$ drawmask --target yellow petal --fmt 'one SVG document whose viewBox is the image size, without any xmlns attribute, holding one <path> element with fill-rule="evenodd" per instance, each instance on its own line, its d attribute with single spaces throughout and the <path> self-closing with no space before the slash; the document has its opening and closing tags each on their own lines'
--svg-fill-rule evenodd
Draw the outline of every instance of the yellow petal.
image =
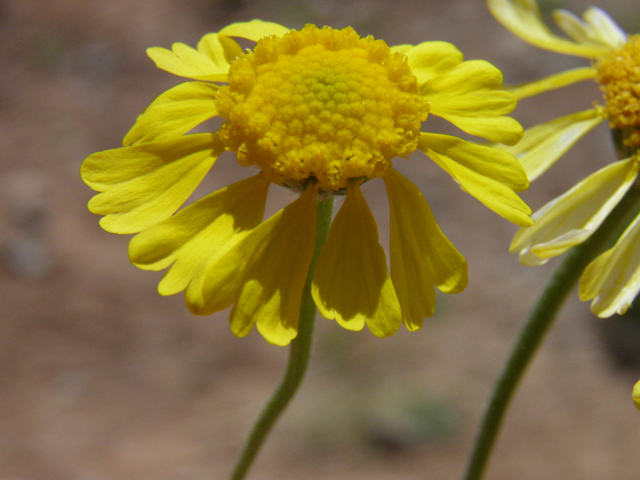
<svg viewBox="0 0 640 480">
<path fill-rule="evenodd" d="M 136 233 L 171 216 L 187 199 L 211 167 L 219 154 L 224 150 L 216 134 L 198 134 L 152 142 L 95 153 L 87 158 L 81 166 L 81 175 L 86 184 L 95 190 L 103 192 L 93 197 L 89 203 L 90 212 L 106 216 L 99 222 L 105 230 L 115 233 Z"/>
<path fill-rule="evenodd" d="M 564 87 L 582 81 L 595 79 L 597 71 L 591 67 L 581 67 L 552 75 L 539 80 L 522 84 L 510 86 L 506 86 L 505 89 L 512 94 L 519 100 L 545 92 Z"/>
<path fill-rule="evenodd" d="M 362 330 L 365 322 L 373 334 L 379 337 L 386 337 L 395 333 L 400 326 L 401 318 L 400 305 L 391 281 L 383 249 L 378 242 L 378 228 L 359 186 L 352 184 L 348 187 L 346 198 L 331 227 L 328 240 L 318 258 L 312 289 L 313 297 L 320 312 L 324 317 L 335 320 L 343 327 L 349 330 Z"/>
<path fill-rule="evenodd" d="M 640 247 L 640 216 L 637 216 L 612 248 L 602 254 L 591 263 L 584 272 L 580 281 L 579 292 L 581 300 L 593 300 L 591 307 L 592 312 L 602 318 L 609 317 L 615 313 L 622 314 L 629 308 L 640 290 Z"/>
<path fill-rule="evenodd" d="M 400 45 L 395 45 L 390 47 L 390 51 L 393 53 L 400 53 L 405 54 L 411 50 L 414 46 L 415 45 L 407 44 L 402 44 Z"/>
<path fill-rule="evenodd" d="M 501 216 L 514 223 L 521 226 L 528 226 L 532 224 L 528 216 L 532 210 L 513 192 L 526 189 L 528 185 L 526 174 L 517 159 L 512 155 L 505 151 L 468 142 L 456 137 L 446 135 L 422 133 L 419 140 L 418 148 L 422 151 L 460 183 L 463 189 Z"/>
<path fill-rule="evenodd" d="M 330 319 L 334 319 L 343 327 L 350 330 L 361 330 L 366 322 L 370 330 L 378 337 L 389 336 L 396 332 L 401 323 L 401 312 L 399 303 L 388 272 L 384 252 L 378 241 L 378 233 L 375 221 L 358 186 L 351 183 L 348 189 L 346 198 L 331 227 L 328 239 L 318 259 L 312 286 L 313 297 L 322 315 Z"/>
<path fill-rule="evenodd" d="M 503 116 L 513 110 L 517 103 L 515 97 L 502 89 L 502 73 L 489 63 L 481 60 L 473 60 L 461 63 L 426 82 L 421 88 L 421 92 L 431 104 L 430 113 L 446 119 L 465 132 L 485 138 L 491 141 L 513 145 L 522 137 L 522 128 L 518 122 L 511 118 Z"/>
<path fill-rule="evenodd" d="M 510 248 L 511 252 L 519 251 L 524 255 L 530 252 L 540 259 L 545 260 L 563 253 L 568 249 L 586 240 L 599 226 L 624 195 L 636 178 L 639 169 L 638 162 L 628 159 L 611 164 L 589 176 L 562 195 L 547 204 L 531 216 L 535 223 L 532 227 L 521 229 L 516 233 Z M 520 261 L 524 263 L 527 257 L 521 257 Z"/>
<path fill-rule="evenodd" d="M 125 146 L 134 144 L 180 136 L 186 133 L 194 127 L 204 121 L 217 115 L 217 110 L 215 104 L 215 94 L 218 87 L 212 84 L 196 82 L 187 82 L 170 89 L 157 97 L 137 119 L 134 125 L 122 141 Z"/>
<path fill-rule="evenodd" d="M 447 42 L 434 41 L 432 42 L 425 42 L 415 46 L 410 45 L 393 47 L 391 51 L 399 51 L 407 56 L 408 63 L 421 86 L 435 78 L 444 75 L 463 61 L 463 54 L 453 45 Z"/>
<path fill-rule="evenodd" d="M 218 33 L 210 33 L 202 37 L 197 46 L 197 51 L 213 61 L 213 62 L 220 70 L 228 71 L 230 64 L 242 53 L 242 48 L 232 39 Z"/>
<path fill-rule="evenodd" d="M 279 24 L 271 22 L 266 22 L 255 19 L 248 22 L 240 22 L 231 24 L 219 31 L 219 35 L 222 35 L 230 37 L 238 37 L 248 39 L 256 42 L 262 38 L 273 35 L 277 36 L 281 36 L 288 32 L 289 29 Z"/>
<path fill-rule="evenodd" d="M 488 6 L 495 18 L 514 34 L 529 43 L 544 49 L 555 52 L 589 58 L 596 58 L 606 55 L 612 49 L 608 46 L 590 43 L 576 43 L 553 34 L 544 23 L 535 0 L 488 0 Z"/>
<path fill-rule="evenodd" d="M 141 268 L 149 270 L 161 270 L 173 264 L 159 284 L 159 292 L 163 295 L 172 295 L 185 289 L 191 281 L 200 277 L 208 266 L 259 225 L 263 217 L 269 182 L 265 181 L 262 175 L 257 175 L 248 179 L 240 181 L 207 196 L 180 211 L 176 215 L 145 230 L 132 239 L 129 246 L 129 256 L 132 263 Z"/>
<path fill-rule="evenodd" d="M 230 319 L 231 329 L 235 335 L 243 336 L 249 333 L 257 322 L 259 331 L 269 342 L 280 345 L 287 345 L 296 335 L 301 297 L 312 255 L 315 241 L 315 217 L 317 197 L 317 188 L 309 188 L 302 196 L 251 231 L 243 240 L 236 244 L 216 261 L 210 264 L 201 281 L 194 281 L 194 288 L 187 291 L 187 304 L 195 314 L 206 314 L 223 309 L 235 303 Z"/>
<path fill-rule="evenodd" d="M 171 50 L 158 47 L 147 48 L 147 55 L 155 62 L 157 67 L 179 76 L 200 80 L 220 82 L 226 82 L 230 63 L 242 50 L 232 39 L 224 37 L 220 39 L 219 34 L 212 33 L 207 35 L 201 40 L 197 50 L 182 43 L 174 43 Z"/>
<path fill-rule="evenodd" d="M 494 146 L 500 148 L 516 156 L 524 168 L 530 181 L 535 180 L 545 172 L 581 138 L 601 122 L 603 118 L 595 108 L 585 111 L 571 114 L 525 130 L 522 140 L 514 146 L 506 147 L 498 144 Z"/>
<path fill-rule="evenodd" d="M 412 331 L 421 328 L 425 316 L 432 316 L 435 309 L 435 297 L 434 286 L 447 293 L 458 293 L 465 289 L 468 282 L 466 261 L 441 231 L 431 210 L 419 189 L 410 181 L 392 168 L 384 177 L 389 199 L 391 227 L 390 249 L 391 276 L 402 310 L 403 321 L 408 329 Z"/>
<path fill-rule="evenodd" d="M 640 410 L 640 381 L 638 381 L 634 386 L 633 390 L 632 395 L 633 400 L 637 408 Z"/>
<path fill-rule="evenodd" d="M 572 13 L 563 9 L 553 11 L 554 19 L 558 25 L 567 35 L 578 43 L 583 44 L 605 45 L 612 49 L 620 48 L 627 40 L 626 35 L 608 15 L 603 10 L 593 7 L 585 11 L 583 16 L 584 22 Z"/>
</svg>

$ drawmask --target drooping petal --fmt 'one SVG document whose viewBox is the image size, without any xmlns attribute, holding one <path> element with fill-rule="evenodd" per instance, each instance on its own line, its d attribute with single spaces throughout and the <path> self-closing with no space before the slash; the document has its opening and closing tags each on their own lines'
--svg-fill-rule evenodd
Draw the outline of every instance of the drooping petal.
<svg viewBox="0 0 640 480">
<path fill-rule="evenodd" d="M 495 18 L 514 34 L 529 43 L 544 49 L 555 52 L 589 58 L 597 58 L 607 54 L 611 49 L 609 45 L 593 43 L 577 43 L 553 34 L 544 23 L 537 4 L 535 0 L 488 0 L 488 6 Z"/>
<path fill-rule="evenodd" d="M 539 80 L 522 84 L 510 86 L 504 88 L 519 100 L 570 85 L 582 81 L 595 79 L 597 71 L 591 67 L 582 67 L 570 70 L 549 76 Z"/>
<path fill-rule="evenodd" d="M 534 180 L 544 173 L 582 137 L 604 120 L 597 109 L 591 109 L 586 111 L 571 114 L 525 130 L 522 140 L 514 146 L 509 147 L 494 145 L 516 156 L 524 168 L 530 181 Z"/>
<path fill-rule="evenodd" d="M 376 224 L 363 196 L 359 186 L 350 183 L 344 203 L 334 220 L 330 230 L 328 239 L 318 259 L 312 286 L 312 294 L 320 312 L 324 317 L 335 320 L 343 327 L 350 330 L 361 330 L 366 322 L 370 330 L 378 337 L 389 336 L 396 332 L 401 323 L 401 309 L 387 267 L 384 252 L 378 241 L 378 233 Z"/>
<path fill-rule="evenodd" d="M 126 234 L 139 232 L 169 217 L 185 202 L 224 149 L 216 134 L 196 134 L 99 152 L 88 157 L 81 166 L 81 174 L 84 181 L 93 189 L 102 193 L 93 197 L 89 203 L 89 211 L 106 216 L 100 220 L 101 227 L 110 232 Z"/>
<path fill-rule="evenodd" d="M 464 190 L 501 216 L 514 223 L 521 226 L 528 226 L 532 224 L 531 220 L 528 216 L 531 212 L 530 208 L 513 192 L 526 189 L 528 185 L 526 174 L 517 159 L 509 153 L 495 148 L 471 143 L 456 137 L 446 135 L 422 133 L 417 147 L 460 183 Z"/>
<path fill-rule="evenodd" d="M 584 301 L 593 299 L 591 309 L 593 313 L 602 318 L 609 317 L 615 313 L 622 314 L 626 312 L 640 291 L 640 242 L 640 214 L 628 227 L 612 248 L 602 254 L 589 265 L 580 279 L 579 290 L 580 299 Z"/>
<path fill-rule="evenodd" d="M 435 78 L 444 75 L 463 61 L 463 54 L 453 45 L 447 42 L 435 41 L 430 42 L 425 42 L 415 46 L 409 45 L 392 47 L 392 51 L 399 51 L 407 56 L 408 63 L 417 79 L 419 84 L 423 85 Z"/>
<path fill-rule="evenodd" d="M 236 336 L 243 336 L 249 333 L 257 322 L 259 331 L 269 342 L 279 345 L 286 345 L 296 336 L 301 297 L 312 255 L 315 241 L 315 222 L 317 195 L 317 188 L 308 188 L 302 196 L 248 233 L 243 239 L 209 265 L 200 282 L 196 280 L 187 292 L 187 304 L 194 313 L 207 314 L 224 309 L 235 303 L 230 316 L 231 329 Z"/>
<path fill-rule="evenodd" d="M 548 259 L 563 253 L 568 249 L 586 240 L 600 225 L 633 183 L 639 171 L 638 162 L 633 159 L 626 159 L 606 166 L 583 180 L 568 191 L 550 202 L 532 215 L 534 223 L 532 227 L 521 229 L 516 233 L 510 248 L 511 252 L 521 251 L 520 261 L 526 264 L 529 252 L 544 261 L 535 264 L 543 263 Z"/>
<path fill-rule="evenodd" d="M 160 283 L 158 288 L 161 295 L 172 295 L 185 289 L 191 281 L 200 277 L 208 266 L 259 225 L 263 217 L 269 183 L 260 174 L 233 184 L 209 195 L 178 212 L 177 214 L 143 231 L 132 239 L 129 246 L 129 256 L 132 263 L 141 268 L 149 270 L 161 270 L 173 264 Z"/>
<path fill-rule="evenodd" d="M 553 11 L 554 20 L 567 35 L 578 43 L 583 44 L 588 44 L 605 45 L 613 49 L 619 48 L 628 40 L 626 35 L 611 18 L 608 14 L 599 8 L 591 7 L 585 11 L 583 16 L 584 21 L 580 20 L 575 14 L 563 9 Z"/>
<path fill-rule="evenodd" d="M 425 316 L 432 316 L 435 308 L 435 297 L 434 286 L 447 293 L 457 293 L 462 291 L 468 283 L 467 262 L 441 231 L 431 210 L 419 189 L 410 181 L 392 168 L 384 177 L 389 200 L 391 226 L 390 249 L 391 277 L 401 306 L 403 321 L 410 332 L 421 328 Z"/>
<path fill-rule="evenodd" d="M 273 35 L 281 36 L 291 30 L 281 25 L 273 22 L 267 22 L 255 19 L 248 22 L 241 22 L 230 24 L 219 31 L 219 35 L 222 35 L 230 37 L 238 37 L 248 39 L 256 42 L 262 38 Z"/>
<path fill-rule="evenodd" d="M 218 87 L 212 84 L 197 82 L 186 82 L 168 90 L 155 99 L 137 119 L 134 125 L 122 141 L 125 146 L 144 142 L 162 140 L 167 138 L 181 136 L 202 122 L 217 115 L 217 111 L 214 100 Z"/>
<path fill-rule="evenodd" d="M 442 117 L 449 121 L 465 132 L 485 138 L 491 141 L 512 145 L 519 141 L 522 135 L 522 128 L 516 120 L 504 116 L 515 108 L 517 102 L 514 96 L 502 89 L 502 72 L 484 60 L 473 60 L 460 63 L 449 70 L 443 69 L 441 74 L 424 83 L 421 88 L 421 92 L 431 103 L 430 114 Z"/>
<path fill-rule="evenodd" d="M 231 61 L 241 53 L 241 49 L 237 43 L 229 38 L 213 33 L 205 36 L 200 42 L 197 50 L 182 43 L 174 43 L 171 50 L 159 47 L 152 47 L 146 50 L 148 55 L 155 63 L 157 67 L 176 75 L 197 80 L 220 82 L 225 82 Z"/>
</svg>

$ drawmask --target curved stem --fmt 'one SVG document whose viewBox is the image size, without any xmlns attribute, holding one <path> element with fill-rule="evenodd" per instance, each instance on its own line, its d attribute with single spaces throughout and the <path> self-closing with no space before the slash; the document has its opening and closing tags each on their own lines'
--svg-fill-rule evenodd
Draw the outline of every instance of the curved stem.
<svg viewBox="0 0 640 480">
<path fill-rule="evenodd" d="M 245 478 L 247 472 L 258 453 L 267 435 L 298 389 L 306 372 L 308 366 L 311 350 L 316 307 L 311 295 L 311 284 L 317 258 L 323 246 L 326 242 L 330 225 L 333 206 L 333 196 L 327 196 L 318 201 L 316 209 L 316 237 L 315 246 L 301 300 L 298 333 L 291 343 L 288 363 L 285 372 L 279 385 L 255 423 L 248 439 L 231 475 L 231 480 L 240 480 Z"/>
<path fill-rule="evenodd" d="M 586 267 L 611 241 L 624 223 L 629 221 L 630 214 L 635 211 L 640 200 L 640 189 L 632 187 L 615 209 L 611 213 L 596 232 L 586 241 L 570 250 L 539 298 L 524 327 L 512 351 L 496 384 L 484 414 L 464 478 L 466 480 L 477 480 L 481 479 L 493 447 L 504 416 L 520 380 L 567 296 L 574 287 Z"/>
</svg>

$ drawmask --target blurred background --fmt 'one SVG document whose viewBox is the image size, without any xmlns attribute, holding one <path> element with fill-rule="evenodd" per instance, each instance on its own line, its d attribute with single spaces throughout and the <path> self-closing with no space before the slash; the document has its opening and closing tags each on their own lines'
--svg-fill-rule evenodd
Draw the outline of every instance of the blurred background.
<svg viewBox="0 0 640 480">
<path fill-rule="evenodd" d="M 127 262 L 128 237 L 105 233 L 85 207 L 92 194 L 77 174 L 83 158 L 96 151 L 117 147 L 138 114 L 159 94 L 182 80 L 155 68 L 144 52 L 148 46 L 168 47 L 177 40 L 194 46 L 201 36 L 232 22 L 259 18 L 298 28 L 309 22 L 336 27 L 351 25 L 362 35 L 370 34 L 394 44 L 439 40 L 454 42 L 468 59 L 485 58 L 503 70 L 507 82 L 517 83 L 586 63 L 578 59 L 542 52 L 513 37 L 491 17 L 482 0 L 153 0 L 0 0 L 0 480 L 198 480 L 226 478 L 254 419 L 278 381 L 289 351 L 268 344 L 255 332 L 241 340 L 229 333 L 228 312 L 197 318 L 186 310 L 182 296 L 160 297 L 155 290 L 162 273 L 142 272 Z M 461 295 L 439 295 L 436 314 L 418 333 L 404 331 L 380 341 L 367 331 L 352 333 L 319 318 L 311 369 L 301 391 L 276 427 L 249 475 L 253 479 L 439 479 L 460 477 L 479 417 L 494 381 L 522 323 L 557 262 L 535 268 L 524 267 L 506 251 L 516 228 L 464 193 L 429 159 L 417 154 L 409 161 L 396 161 L 398 168 L 422 189 L 445 233 L 469 260 L 471 285 Z M 488 470 L 488 479 L 637 479 L 640 471 L 640 415 L 630 398 L 632 385 L 640 378 L 638 323 L 632 319 L 596 320 L 573 293 L 518 392 Z M 603 124 L 522 196 L 536 209 L 615 157 Z M 599 94 L 595 84 L 587 83 L 522 102 L 515 115 L 525 126 L 590 107 Z M 365 185 L 365 194 L 378 221 L 382 245 L 388 245 L 388 207 L 382 181 Z M 627 32 L 638 32 L 640 13 L 634 0 L 608 0 L 601 3 Z M 217 162 L 204 186 L 209 192 L 247 174 L 228 156 Z M 563 6 L 581 14 L 589 1 L 543 2 L 544 13 Z M 289 193 L 272 188 L 273 202 L 290 202 Z"/>
</svg>

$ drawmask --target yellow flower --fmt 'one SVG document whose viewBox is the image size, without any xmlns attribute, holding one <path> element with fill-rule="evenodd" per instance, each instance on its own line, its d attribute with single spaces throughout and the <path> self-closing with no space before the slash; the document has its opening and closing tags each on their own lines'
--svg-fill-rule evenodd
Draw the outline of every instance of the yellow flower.
<svg viewBox="0 0 640 480">
<path fill-rule="evenodd" d="M 640 381 L 638 381 L 634 386 L 633 390 L 632 397 L 637 408 L 640 410 Z"/>
<path fill-rule="evenodd" d="M 232 25 L 202 38 L 196 49 L 177 42 L 171 49 L 151 48 L 147 51 L 158 67 L 176 75 L 193 79 L 164 92 L 142 113 L 124 139 L 124 147 L 93 154 L 84 161 L 81 174 L 85 182 L 100 193 L 89 202 L 90 211 L 101 215 L 104 230 L 122 234 L 139 233 L 130 241 L 129 258 L 138 267 L 151 270 L 169 269 L 158 286 L 162 296 L 185 291 L 187 307 L 196 314 L 207 314 L 233 306 L 230 317 L 232 333 L 242 337 L 256 327 L 269 342 L 285 346 L 296 336 L 301 294 L 314 248 L 316 203 L 319 196 L 346 195 L 318 260 L 311 292 L 321 314 L 350 330 L 361 330 L 365 323 L 377 337 L 392 335 L 403 322 L 409 330 L 417 330 L 435 308 L 434 286 L 447 293 L 461 292 L 467 284 L 467 262 L 442 233 L 423 195 L 412 183 L 393 168 L 391 160 L 421 149 L 472 195 L 500 215 L 519 225 L 530 225 L 529 209 L 515 193 L 529 186 L 524 170 L 510 153 L 445 135 L 420 131 L 429 113 L 445 118 L 464 131 L 498 143 L 515 144 L 522 135 L 520 124 L 505 115 L 515 107 L 515 97 L 501 89 L 502 73 L 484 60 L 463 61 L 462 55 L 451 43 L 433 42 L 389 48 L 384 41 L 359 37 L 353 29 L 318 28 L 310 24 L 299 31 L 256 20 Z M 260 173 L 211 194 L 178 211 L 223 151 L 234 152 L 240 165 L 257 167 Z M 361 191 L 360 183 L 379 177 L 384 180 L 391 206 L 390 274 L 374 220 Z M 271 184 L 282 185 L 301 195 L 289 205 L 263 222 L 267 191 Z M 223 124 L 217 132 L 188 134 L 195 126 L 217 115 Z M 243 53 L 234 36 L 256 42 L 254 48 Z"/>
<path fill-rule="evenodd" d="M 543 23 L 538 7 L 534 0 L 488 0 L 489 7 L 496 18 L 512 32 L 527 42 L 547 50 L 591 59 L 592 66 L 578 68 L 509 89 L 519 99 L 585 80 L 596 80 L 604 94 L 604 105 L 596 105 L 590 109 L 562 117 L 526 130 L 520 144 L 504 149 L 519 157 L 531 181 L 540 176 L 580 138 L 604 120 L 608 120 L 610 127 L 619 134 L 629 157 L 597 171 L 533 214 L 534 227 L 520 229 L 512 242 L 511 252 L 519 251 L 521 262 L 528 265 L 539 265 L 584 241 L 595 231 L 636 181 L 640 165 L 640 35 L 627 36 L 603 10 L 589 7 L 581 19 L 564 10 L 554 10 L 554 20 L 569 38 L 557 37 Z M 591 263 L 585 271 L 580 281 L 579 295 L 582 300 L 592 300 L 591 309 L 597 316 L 604 317 L 625 312 L 640 290 L 640 251 L 637 247 L 640 233 L 640 215 L 631 223 L 615 245 Z"/>
</svg>

